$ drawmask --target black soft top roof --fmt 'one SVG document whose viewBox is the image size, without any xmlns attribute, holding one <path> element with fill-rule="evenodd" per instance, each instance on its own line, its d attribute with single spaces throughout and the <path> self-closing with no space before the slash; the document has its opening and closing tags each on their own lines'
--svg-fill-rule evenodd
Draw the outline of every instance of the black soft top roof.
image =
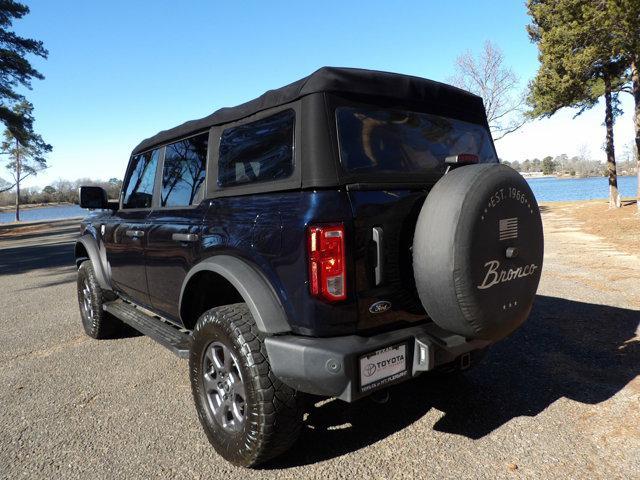
<svg viewBox="0 0 640 480">
<path fill-rule="evenodd" d="M 143 141 L 134 149 L 133 155 L 157 145 L 207 129 L 213 126 L 233 122 L 266 109 L 282 105 L 293 101 L 310 94 L 322 92 L 342 93 L 407 100 L 416 103 L 448 105 L 462 109 L 480 109 L 484 117 L 484 107 L 481 98 L 458 88 L 438 82 L 418 77 L 393 73 L 353 68 L 322 67 L 308 76 L 283 87 L 268 91 L 259 97 L 237 106 L 222 108 L 203 118 L 189 121 L 178 126 L 161 132 Z"/>
</svg>

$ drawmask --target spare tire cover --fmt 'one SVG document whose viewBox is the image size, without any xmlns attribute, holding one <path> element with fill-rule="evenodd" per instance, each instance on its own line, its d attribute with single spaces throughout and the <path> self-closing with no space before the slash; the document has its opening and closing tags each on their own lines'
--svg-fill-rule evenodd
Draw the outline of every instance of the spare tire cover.
<svg viewBox="0 0 640 480">
<path fill-rule="evenodd" d="M 540 278 L 543 258 L 543 229 L 538 205 L 526 180 L 510 167 L 498 164 L 481 164 L 459 167 L 448 173 L 439 180 L 428 195 L 422 208 L 416 226 L 413 247 L 413 266 L 418 294 L 430 318 L 442 328 L 470 339 L 497 340 L 506 336 L 524 322 L 530 312 Z"/>
</svg>

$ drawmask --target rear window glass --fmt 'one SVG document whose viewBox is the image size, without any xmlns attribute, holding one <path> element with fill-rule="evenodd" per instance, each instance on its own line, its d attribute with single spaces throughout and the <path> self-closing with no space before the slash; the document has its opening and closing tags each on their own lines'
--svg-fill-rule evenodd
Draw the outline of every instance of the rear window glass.
<svg viewBox="0 0 640 480">
<path fill-rule="evenodd" d="M 202 197 L 205 176 L 208 140 L 208 133 L 203 133 L 166 146 L 162 180 L 161 207 L 171 207 L 188 206 L 193 204 Z"/>
<path fill-rule="evenodd" d="M 258 182 L 270 181 L 282 179 L 290 176 L 293 170 L 293 155 L 295 114 L 293 110 L 286 110 L 268 117 L 251 123 L 227 129 L 221 135 L 219 155 L 219 171 L 218 182 L 220 186 L 227 186 Z"/>
<path fill-rule="evenodd" d="M 480 163 L 498 162 L 486 127 L 462 121 L 424 113 L 368 107 L 338 107 L 336 111 L 341 163 L 344 169 L 351 173 L 419 173 L 442 174 L 445 170 L 445 157 L 464 153 L 478 155 Z"/>
</svg>

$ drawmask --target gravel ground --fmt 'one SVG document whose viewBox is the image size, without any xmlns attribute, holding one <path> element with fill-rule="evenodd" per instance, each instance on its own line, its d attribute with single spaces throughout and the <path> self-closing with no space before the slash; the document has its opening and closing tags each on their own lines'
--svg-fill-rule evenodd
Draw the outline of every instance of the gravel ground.
<svg viewBox="0 0 640 480">
<path fill-rule="evenodd" d="M 76 222 L 60 222 L 44 233 L 30 231 L 16 238 L 0 240 L 0 478 L 221 478 L 231 479 L 270 478 L 640 478 L 640 343 L 637 335 L 640 318 L 640 257 L 621 253 L 598 237 L 584 233 L 579 222 L 560 209 L 545 206 L 546 251 L 543 278 L 531 319 L 516 334 L 494 346 L 480 366 L 462 376 L 441 379 L 421 378 L 393 389 L 390 401 L 382 406 L 366 400 L 350 405 L 333 400 L 311 407 L 303 435 L 291 453 L 257 472 L 232 467 L 215 454 L 200 428 L 191 397 L 186 363 L 151 340 L 141 336 L 94 342 L 83 334 L 78 312 L 72 251 Z"/>
</svg>

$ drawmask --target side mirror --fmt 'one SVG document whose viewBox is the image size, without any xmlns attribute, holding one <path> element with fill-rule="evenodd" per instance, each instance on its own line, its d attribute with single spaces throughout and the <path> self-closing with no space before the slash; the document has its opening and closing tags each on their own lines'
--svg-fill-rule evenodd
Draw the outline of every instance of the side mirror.
<svg viewBox="0 0 640 480">
<path fill-rule="evenodd" d="M 106 209 L 111 208 L 111 204 L 108 201 L 107 193 L 103 188 L 95 186 L 81 186 L 79 189 L 79 203 L 81 208 L 92 209 Z"/>
</svg>

